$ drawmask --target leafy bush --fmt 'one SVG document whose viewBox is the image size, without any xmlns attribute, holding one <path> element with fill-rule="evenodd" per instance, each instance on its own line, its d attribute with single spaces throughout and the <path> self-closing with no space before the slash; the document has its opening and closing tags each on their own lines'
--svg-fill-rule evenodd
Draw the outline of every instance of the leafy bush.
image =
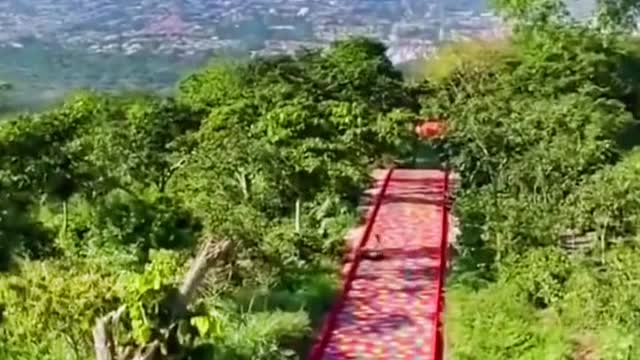
<svg viewBox="0 0 640 360">
<path fill-rule="evenodd" d="M 196 235 L 197 225 L 190 219 L 190 215 L 181 209 L 180 205 L 170 198 L 161 195 L 148 200 L 143 198 L 134 198 L 129 194 L 117 191 L 107 195 L 103 201 L 96 206 L 95 217 L 89 235 L 95 239 L 104 243 L 111 243 L 119 245 L 132 246 L 144 252 L 153 248 L 186 248 L 192 245 Z"/>
<path fill-rule="evenodd" d="M 515 58 L 512 45 L 508 40 L 498 41 L 469 40 L 454 43 L 446 45 L 438 50 L 434 57 L 424 62 L 421 66 L 423 69 L 423 76 L 425 76 L 431 81 L 448 81 L 454 73 L 462 69 L 466 72 L 479 72 L 496 70 L 496 66 L 502 66 L 508 64 L 510 58 Z"/>
<path fill-rule="evenodd" d="M 523 256 L 519 256 L 506 260 L 506 266 L 501 275 L 501 281 L 513 284 L 521 295 L 526 297 L 528 302 L 538 308 L 546 308 L 555 304 L 564 298 L 564 294 L 565 284 L 568 280 L 571 274 L 572 267 L 568 258 L 557 248 L 549 247 L 551 248 L 542 248 L 529 251 Z"/>
<path fill-rule="evenodd" d="M 0 302 L 2 309 L 0 328 L 0 354 L 6 359 L 85 359 L 90 357 L 92 345 L 91 329 L 97 316 L 114 309 L 123 298 L 125 294 L 120 277 L 106 268 L 85 262 L 62 260 L 40 262 L 36 261 L 23 263 L 18 271 L 0 278 Z"/>
<path fill-rule="evenodd" d="M 640 153 L 637 149 L 623 156 L 620 162 L 601 170 L 589 177 L 581 187 L 567 198 L 564 205 L 565 211 L 571 215 L 572 224 L 578 232 L 582 233 L 595 230 L 607 232 L 611 235 L 623 236 L 637 232 L 640 205 L 638 198 L 639 189 L 636 180 L 640 174 Z"/>
<path fill-rule="evenodd" d="M 553 313 L 538 313 L 517 288 L 506 283 L 492 285 L 477 292 L 470 292 L 463 288 L 458 289 L 454 288 L 447 292 L 447 314 L 445 322 L 451 350 L 449 356 L 456 359 L 479 359 L 566 359 L 570 349 L 566 342 L 566 335 L 557 318 Z"/>
</svg>

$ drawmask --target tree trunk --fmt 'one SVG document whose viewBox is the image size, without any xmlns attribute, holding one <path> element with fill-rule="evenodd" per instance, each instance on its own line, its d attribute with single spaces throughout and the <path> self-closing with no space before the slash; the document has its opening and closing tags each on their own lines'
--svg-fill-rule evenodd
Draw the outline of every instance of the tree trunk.
<svg viewBox="0 0 640 360">
<path fill-rule="evenodd" d="M 186 310 L 187 305 L 189 304 L 200 287 L 207 273 L 214 263 L 226 257 L 231 247 L 231 242 L 227 240 L 219 242 L 208 241 L 195 259 L 189 269 L 179 289 L 179 297 L 172 310 L 175 318 L 180 317 Z"/>
<path fill-rule="evenodd" d="M 298 233 L 302 232 L 301 231 L 301 202 L 300 198 L 297 198 L 295 205 L 295 231 Z"/>
<path fill-rule="evenodd" d="M 67 201 L 66 199 L 62 201 L 63 221 L 61 228 L 60 235 L 60 239 L 61 239 L 63 243 L 65 243 L 67 239 L 67 234 L 68 218 L 68 210 Z"/>
<path fill-rule="evenodd" d="M 121 308 L 98 319 L 93 330 L 94 348 L 97 360 L 155 360 L 160 358 L 161 342 L 157 340 L 134 349 L 130 347 L 123 348 L 118 346 L 117 339 L 113 334 L 117 327 L 117 322 L 126 309 L 123 305 Z M 226 260 L 232 245 L 231 241 L 215 241 L 210 239 L 206 241 L 204 245 L 191 265 L 179 289 L 178 297 L 171 305 L 171 311 L 174 321 L 185 314 L 188 305 L 194 298 L 202 284 L 207 272 L 216 263 Z"/>
<path fill-rule="evenodd" d="M 94 346 L 94 350 L 96 355 L 96 360 L 115 360 L 113 352 L 111 350 L 110 346 L 113 342 L 113 340 L 109 334 L 109 326 L 106 325 L 107 319 L 103 318 L 97 319 L 97 321 L 95 326 L 93 330 Z"/>
</svg>

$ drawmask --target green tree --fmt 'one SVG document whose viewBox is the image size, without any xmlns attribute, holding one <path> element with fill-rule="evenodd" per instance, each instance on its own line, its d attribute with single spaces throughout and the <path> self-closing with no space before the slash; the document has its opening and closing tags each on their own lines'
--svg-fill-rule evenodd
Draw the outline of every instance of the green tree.
<svg viewBox="0 0 640 360">
<path fill-rule="evenodd" d="M 601 29 L 608 32 L 613 31 L 635 30 L 637 27 L 637 19 L 640 14 L 640 2 L 636 0 L 597 0 L 598 7 L 596 17 L 596 23 Z"/>
<path fill-rule="evenodd" d="M 154 185 L 160 192 L 164 192 L 173 174 L 187 159 L 189 149 L 184 147 L 183 136 L 199 127 L 199 119 L 189 109 L 170 100 L 143 97 L 138 99 L 127 99 L 121 98 L 107 99 L 110 104 L 107 110 L 99 115 L 91 129 L 77 138 L 72 149 L 82 155 L 83 160 L 79 166 L 101 172 L 93 176 L 115 181 L 119 185 L 131 190 L 137 186 L 147 186 Z"/>
<path fill-rule="evenodd" d="M 567 7 L 567 2 L 563 0 L 536 0 L 532 1 L 522 0 L 493 0 L 494 7 L 505 17 L 516 24 L 516 29 L 539 28 L 559 23 L 568 24 L 573 22 Z M 601 31 L 607 33 L 634 30 L 637 26 L 637 18 L 640 13 L 640 3 L 636 0 L 597 0 L 595 13 L 591 14 L 592 18 L 589 22 L 593 24 Z"/>
<path fill-rule="evenodd" d="M 568 13 L 566 6 L 565 1 L 561 0 L 536 0 L 532 1 L 526 0 L 493 0 L 494 7 L 506 18 L 514 22 L 517 30 L 522 28 L 539 27 L 543 27 L 567 19 Z"/>
</svg>

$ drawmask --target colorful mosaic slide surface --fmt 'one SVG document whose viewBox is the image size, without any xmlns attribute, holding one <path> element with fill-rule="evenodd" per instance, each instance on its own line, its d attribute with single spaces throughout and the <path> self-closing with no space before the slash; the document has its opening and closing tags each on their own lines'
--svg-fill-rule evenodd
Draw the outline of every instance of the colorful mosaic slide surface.
<svg viewBox="0 0 640 360">
<path fill-rule="evenodd" d="M 365 249 L 382 251 L 383 256 L 379 258 L 363 258 L 359 264 L 351 288 L 345 297 L 345 302 L 337 317 L 337 321 L 322 355 L 323 360 L 369 359 L 432 360 L 434 355 L 435 318 L 439 269 L 440 265 L 444 176 L 443 172 L 431 170 L 394 170 L 373 225 L 372 232 Z"/>
</svg>

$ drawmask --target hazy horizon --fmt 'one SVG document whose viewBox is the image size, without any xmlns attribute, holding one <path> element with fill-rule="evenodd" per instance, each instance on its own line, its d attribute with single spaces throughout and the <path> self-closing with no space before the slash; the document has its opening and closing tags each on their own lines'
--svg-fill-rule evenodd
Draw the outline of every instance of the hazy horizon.
<svg viewBox="0 0 640 360">
<path fill-rule="evenodd" d="M 30 100 L 56 98 L 70 90 L 83 87 L 93 87 L 101 89 L 138 89 L 165 90 L 185 72 L 200 65 L 209 57 L 222 54 L 245 55 L 290 53 L 302 47 L 324 46 L 334 40 L 353 35 L 373 36 L 389 45 L 389 57 L 397 65 L 429 55 L 443 41 L 479 37 L 499 36 L 503 30 L 500 20 L 490 11 L 486 0 L 357 0 L 349 1 L 327 0 L 174 0 L 170 1 L 150 0 L 5 0 L 0 6 L 0 80 L 14 83 L 16 96 Z M 593 8 L 594 0 L 576 0 L 571 3 L 574 14 L 583 16 Z"/>
</svg>

